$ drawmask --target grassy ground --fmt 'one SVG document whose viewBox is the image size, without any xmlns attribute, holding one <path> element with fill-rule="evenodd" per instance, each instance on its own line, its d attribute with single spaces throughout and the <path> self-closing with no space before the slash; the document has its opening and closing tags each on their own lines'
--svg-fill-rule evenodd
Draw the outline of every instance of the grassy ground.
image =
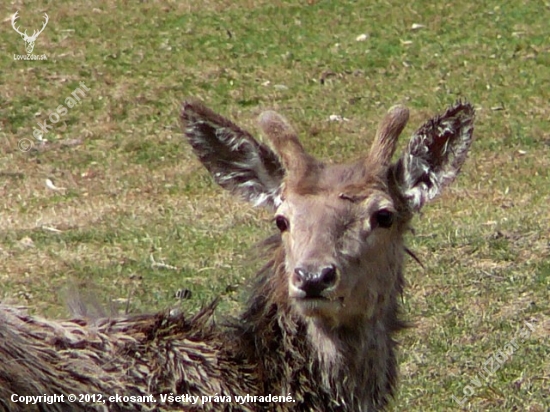
<svg viewBox="0 0 550 412">
<path fill-rule="evenodd" d="M 143 312 L 180 304 L 190 312 L 221 293 L 223 310 L 235 314 L 242 307 L 244 287 L 259 264 L 248 258 L 252 245 L 272 231 L 269 214 L 234 200 L 215 186 L 182 140 L 178 122 L 179 103 L 187 95 L 199 96 L 211 107 L 255 131 L 254 120 L 263 108 L 276 108 L 298 127 L 309 152 L 339 162 L 365 150 L 381 115 L 393 104 L 404 103 L 411 108 L 411 120 L 405 134 L 458 98 L 468 99 L 477 107 L 476 143 L 460 178 L 442 199 L 426 209 L 408 243 L 424 261 L 425 269 L 409 261 L 405 299 L 406 316 L 417 326 L 400 336 L 402 381 L 394 409 L 412 411 L 546 411 L 550 402 L 549 292 L 550 288 L 550 37 L 548 29 L 549 3 L 542 1 L 465 1 L 458 4 L 424 1 L 289 1 L 215 0 L 172 2 L 74 2 L 16 1 L 0 7 L 3 18 L 0 48 L 0 300 L 28 305 L 37 313 L 65 317 L 65 297 L 74 287 L 113 310 Z M 9 17 L 18 9 L 22 28 L 38 29 L 44 11 L 50 15 L 48 26 L 37 39 L 34 54 L 47 54 L 47 61 L 15 61 L 13 54 L 24 54 L 24 42 L 10 27 Z M 90 90 L 45 135 L 46 143 L 35 140 L 34 131 L 82 83 Z M 192 291 L 192 298 L 179 301 L 174 297 L 179 288 Z M 347 117 L 349 122 L 328 122 L 331 114 Z"/>
</svg>

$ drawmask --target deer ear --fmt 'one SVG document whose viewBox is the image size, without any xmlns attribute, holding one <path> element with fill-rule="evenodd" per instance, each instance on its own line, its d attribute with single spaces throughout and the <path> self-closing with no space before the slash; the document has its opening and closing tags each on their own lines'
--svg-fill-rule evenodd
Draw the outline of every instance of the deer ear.
<svg viewBox="0 0 550 412">
<path fill-rule="evenodd" d="M 213 177 L 216 182 L 225 189 L 258 206 L 276 207 L 280 201 L 279 196 L 279 191 L 284 175 L 284 170 L 277 156 L 265 145 L 257 141 L 247 131 L 243 130 L 227 119 L 213 112 L 197 100 L 188 100 L 183 103 L 183 110 L 181 116 L 184 132 L 196 155 Z"/>
<path fill-rule="evenodd" d="M 443 114 L 428 121 L 415 132 L 403 154 L 397 163 L 393 166 L 392 171 L 411 210 L 419 211 L 426 202 L 431 200 L 440 194 L 445 187 L 451 183 L 458 174 L 470 148 L 473 138 L 474 108 L 468 103 L 458 102 Z"/>
</svg>

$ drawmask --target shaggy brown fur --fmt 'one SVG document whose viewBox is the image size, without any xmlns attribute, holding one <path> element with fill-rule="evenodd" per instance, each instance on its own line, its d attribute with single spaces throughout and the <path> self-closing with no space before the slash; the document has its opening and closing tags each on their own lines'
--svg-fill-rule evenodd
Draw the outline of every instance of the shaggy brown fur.
<svg viewBox="0 0 550 412">
<path fill-rule="evenodd" d="M 472 106 L 460 103 L 425 124 L 414 135 L 400 160 L 390 165 L 396 141 L 409 115 L 402 106 L 392 109 L 382 123 L 370 153 L 365 159 L 350 165 L 328 166 L 307 155 L 287 121 L 272 111 L 263 115 L 260 122 L 278 153 L 256 140 L 247 132 L 197 102 L 185 102 L 182 116 L 185 132 L 197 156 L 221 186 L 250 201 L 276 210 L 276 221 L 281 233 L 269 239 L 264 246 L 270 259 L 258 274 L 248 305 L 241 317 L 222 327 L 212 321 L 216 301 L 191 318 L 166 312 L 149 315 L 55 321 L 29 316 L 21 309 L 0 305 L 0 409 L 6 411 L 309 411 L 375 412 L 383 410 L 394 393 L 397 377 L 394 335 L 406 326 L 399 318 L 399 301 L 404 285 L 402 266 L 406 249 L 402 241 L 412 215 L 450 183 L 461 167 L 471 142 L 473 114 Z M 13 401 L 23 396 L 56 395 L 101 395 L 100 402 L 40 403 L 30 405 Z M 236 398 L 245 395 L 291 397 L 273 402 Z M 167 395 L 198 396 L 195 404 L 180 400 L 164 400 Z M 207 396 L 222 396 L 225 402 L 217 402 Z M 116 395 L 134 398 L 109 400 Z"/>
<path fill-rule="evenodd" d="M 315 354 L 316 348 L 306 339 L 307 325 L 278 294 L 285 283 L 284 271 L 273 269 L 281 266 L 282 251 L 278 239 L 273 239 L 276 257 L 261 270 L 247 310 L 240 320 L 225 328 L 216 327 L 211 318 L 216 305 L 212 304 L 190 319 L 180 315 L 172 316 L 167 312 L 110 319 L 53 321 L 27 315 L 23 309 L 0 306 L 0 409 L 7 411 L 176 411 L 361 411 L 361 400 L 356 393 L 368 393 L 373 411 L 384 405 L 395 383 L 396 367 L 394 353 L 395 343 L 389 336 L 404 326 L 396 317 L 397 305 L 389 320 L 390 330 L 377 330 L 375 324 L 363 337 L 352 330 L 340 332 L 345 358 L 336 365 L 328 366 Z M 142 396 L 153 395 L 158 403 L 117 402 L 95 405 L 88 403 L 74 403 L 26 405 L 10 401 L 12 394 L 35 396 L 45 394 L 102 394 L 104 399 L 112 395 Z M 216 394 L 232 397 L 233 403 L 178 404 L 161 404 L 160 394 L 170 394 L 199 396 Z M 235 403 L 235 396 L 246 395 L 291 395 L 293 403 Z M 392 361 L 380 383 L 376 371 L 380 352 L 387 352 Z M 359 376 L 350 383 L 349 376 Z"/>
<path fill-rule="evenodd" d="M 210 319 L 215 305 L 211 305 L 192 318 L 187 320 L 183 315 L 174 316 L 164 313 L 88 321 L 81 319 L 56 322 L 27 315 L 21 310 L 0 305 L 0 409 L 8 411 L 74 411 L 97 410 L 122 411 L 155 411 L 182 410 L 182 404 L 160 405 L 160 394 L 182 394 L 199 395 L 259 393 L 254 369 L 246 360 L 236 358 L 222 334 L 213 327 Z M 26 405 L 10 401 L 12 394 L 35 396 L 45 394 L 103 394 L 105 399 L 111 395 L 154 395 L 157 403 L 117 402 L 94 405 L 87 403 L 74 403 Z M 255 410 L 254 405 L 224 408 L 222 404 L 207 404 L 202 407 L 185 406 L 185 410 Z"/>
</svg>

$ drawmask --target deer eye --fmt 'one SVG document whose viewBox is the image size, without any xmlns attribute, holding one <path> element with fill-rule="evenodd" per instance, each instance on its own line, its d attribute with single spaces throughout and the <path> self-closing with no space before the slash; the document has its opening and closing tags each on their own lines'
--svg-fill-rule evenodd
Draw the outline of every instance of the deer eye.
<svg viewBox="0 0 550 412">
<path fill-rule="evenodd" d="M 394 221 L 394 213 L 386 209 L 381 209 L 374 214 L 372 218 L 372 228 L 376 227 L 387 228 L 391 227 Z"/>
<path fill-rule="evenodd" d="M 283 216 L 279 215 L 275 217 L 275 222 L 278 229 L 282 232 L 286 231 L 289 227 L 289 223 L 287 219 Z"/>
</svg>

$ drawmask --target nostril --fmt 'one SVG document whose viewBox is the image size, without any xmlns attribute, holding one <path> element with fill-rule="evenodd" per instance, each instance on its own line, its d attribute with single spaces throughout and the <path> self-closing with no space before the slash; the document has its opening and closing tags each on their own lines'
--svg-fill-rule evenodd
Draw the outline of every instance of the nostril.
<svg viewBox="0 0 550 412">
<path fill-rule="evenodd" d="M 297 287 L 301 287 L 306 280 L 307 282 L 307 272 L 302 268 L 297 268 L 294 270 L 293 283 L 293 284 L 297 286 Z"/>
<path fill-rule="evenodd" d="M 337 281 L 337 271 L 335 266 L 331 265 L 320 270 L 313 272 L 307 270 L 302 267 L 296 268 L 292 276 L 292 284 L 297 288 L 305 292 L 307 298 L 312 298 L 321 297 L 322 292 L 334 286 Z"/>
<path fill-rule="evenodd" d="M 337 273 L 336 268 L 334 265 L 330 265 L 332 266 L 326 267 L 321 271 L 320 276 L 320 281 L 327 287 L 333 286 L 336 282 L 337 278 Z"/>
</svg>

